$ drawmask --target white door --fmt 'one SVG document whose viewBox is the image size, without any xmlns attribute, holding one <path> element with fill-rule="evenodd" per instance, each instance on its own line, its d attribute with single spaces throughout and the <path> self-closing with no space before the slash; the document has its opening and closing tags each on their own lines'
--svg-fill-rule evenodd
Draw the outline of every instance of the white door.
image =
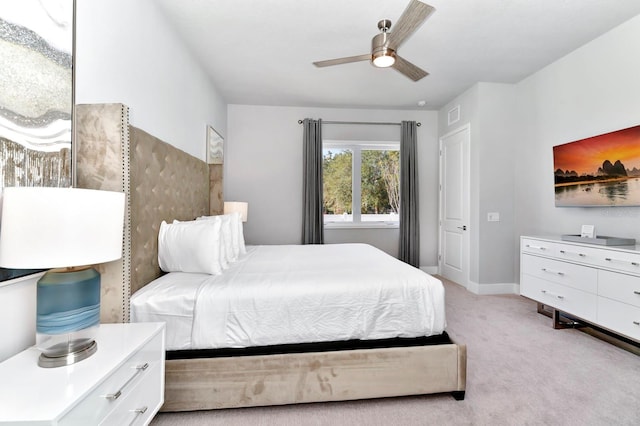
<svg viewBox="0 0 640 426">
<path fill-rule="evenodd" d="M 439 251 L 439 273 L 444 277 L 466 287 L 469 279 L 469 252 L 470 248 L 469 227 L 470 210 L 469 205 L 469 156 L 470 134 L 469 124 L 443 136 L 440 140 L 440 228 Z"/>
</svg>

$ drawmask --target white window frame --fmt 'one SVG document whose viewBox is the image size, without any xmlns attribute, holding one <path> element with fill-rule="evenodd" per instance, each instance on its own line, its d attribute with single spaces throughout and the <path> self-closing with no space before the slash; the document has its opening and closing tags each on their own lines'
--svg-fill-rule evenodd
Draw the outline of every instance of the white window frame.
<svg viewBox="0 0 640 426">
<path fill-rule="evenodd" d="M 361 221 L 361 152 L 364 150 L 391 150 L 400 151 L 400 141 L 359 141 L 325 140 L 322 147 L 323 151 L 332 149 L 351 150 L 352 154 L 352 221 L 348 222 L 325 222 L 323 217 L 324 229 L 343 229 L 366 228 L 399 228 L 399 221 Z M 360 206 L 357 210 L 354 206 Z"/>
</svg>

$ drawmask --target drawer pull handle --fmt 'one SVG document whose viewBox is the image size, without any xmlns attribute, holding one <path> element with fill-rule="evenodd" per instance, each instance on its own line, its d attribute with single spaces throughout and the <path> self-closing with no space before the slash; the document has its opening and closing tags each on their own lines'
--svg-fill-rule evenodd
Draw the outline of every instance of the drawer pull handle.
<svg viewBox="0 0 640 426">
<path fill-rule="evenodd" d="M 632 292 L 635 293 L 633 294 L 640 295 L 640 291 L 636 290 Z"/>
<path fill-rule="evenodd" d="M 633 321 L 633 324 L 639 326 L 640 326 L 640 321 Z"/>
<path fill-rule="evenodd" d="M 103 395 L 103 397 L 109 400 L 114 400 L 118 399 L 121 395 L 121 390 L 119 390 L 115 393 Z"/>
<path fill-rule="evenodd" d="M 135 413 L 135 417 L 133 419 L 129 424 L 129 426 L 130 426 L 136 423 L 136 421 L 140 415 L 145 413 L 147 411 L 148 407 L 145 406 L 143 407 L 131 410 L 130 411 L 130 412 Z"/>
<path fill-rule="evenodd" d="M 538 246 L 527 244 L 526 247 L 534 249 L 542 250 L 546 250 L 546 247 Z"/>
<path fill-rule="evenodd" d="M 545 268 L 541 268 L 542 271 L 545 272 L 559 275 L 560 276 L 564 276 L 564 273 L 560 271 L 555 271 Z"/>
<path fill-rule="evenodd" d="M 550 292 L 546 290 L 541 290 L 542 293 L 547 294 L 551 296 L 555 297 L 561 300 L 564 299 L 564 296 L 555 294 Z"/>
<path fill-rule="evenodd" d="M 615 262 L 629 263 L 633 266 L 640 266 L 640 263 L 638 262 L 632 261 L 628 261 L 616 259 L 610 258 L 608 257 L 604 259 L 610 262 L 617 261 Z"/>
<path fill-rule="evenodd" d="M 586 254 L 582 253 L 575 252 L 571 252 L 563 250 L 560 250 L 560 253 L 564 254 L 568 254 L 575 255 L 582 257 L 586 257 Z"/>
<path fill-rule="evenodd" d="M 122 390 L 137 377 L 140 373 L 144 371 L 149 367 L 149 363 L 144 363 L 135 367 L 136 370 L 134 374 L 123 384 L 119 390 L 113 393 L 102 395 L 103 398 L 110 400 L 115 400 L 119 398 L 122 394 Z"/>
</svg>

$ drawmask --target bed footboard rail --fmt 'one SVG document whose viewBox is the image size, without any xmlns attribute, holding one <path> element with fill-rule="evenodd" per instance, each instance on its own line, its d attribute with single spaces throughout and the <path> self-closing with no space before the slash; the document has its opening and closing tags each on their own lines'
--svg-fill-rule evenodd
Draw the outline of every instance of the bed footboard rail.
<svg viewBox="0 0 640 426">
<path fill-rule="evenodd" d="M 464 398 L 466 383 L 466 346 L 452 343 L 440 345 L 339 351 L 196 359 L 166 360 L 165 403 L 160 411 L 182 411 L 347 400 L 453 392 L 456 399 Z"/>
</svg>

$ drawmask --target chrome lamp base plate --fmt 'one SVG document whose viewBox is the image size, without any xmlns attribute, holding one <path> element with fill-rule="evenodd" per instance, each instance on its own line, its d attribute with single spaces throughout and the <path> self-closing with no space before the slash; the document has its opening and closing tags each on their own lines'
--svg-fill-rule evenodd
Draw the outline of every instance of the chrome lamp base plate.
<svg viewBox="0 0 640 426">
<path fill-rule="evenodd" d="M 79 340 L 73 341 L 68 344 L 59 344 L 49 348 L 47 350 L 42 352 L 38 360 L 38 366 L 45 368 L 52 368 L 71 365 L 87 358 L 94 354 L 97 350 L 97 343 L 92 339 L 81 339 Z"/>
</svg>

